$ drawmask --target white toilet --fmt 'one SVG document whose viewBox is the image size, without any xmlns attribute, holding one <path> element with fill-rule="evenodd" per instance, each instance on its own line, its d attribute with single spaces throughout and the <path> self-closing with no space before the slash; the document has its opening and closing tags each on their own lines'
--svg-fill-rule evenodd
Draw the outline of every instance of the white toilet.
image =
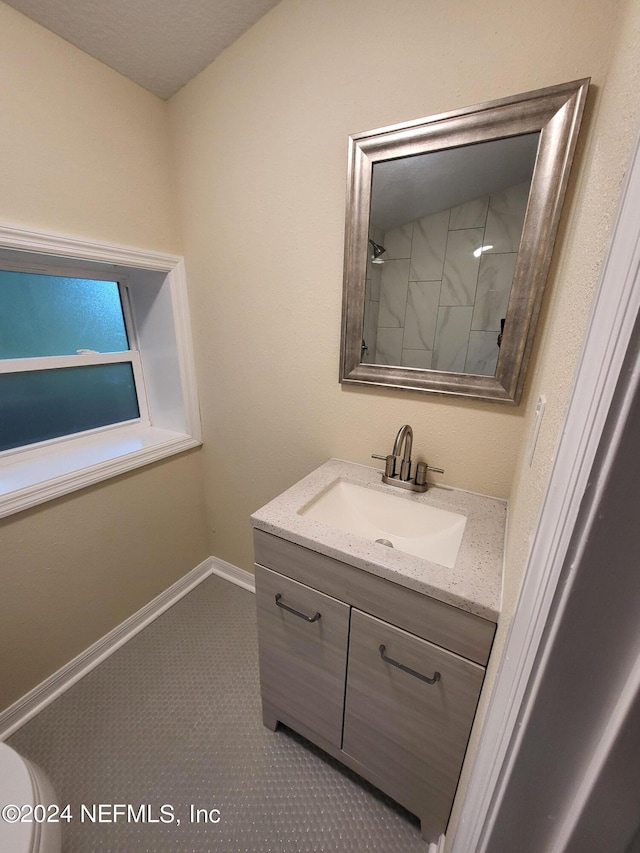
<svg viewBox="0 0 640 853">
<path fill-rule="evenodd" d="M 45 775 L 38 767 L 22 757 L 6 744 L 0 742 L 0 851 L 15 853 L 61 853 L 61 835 L 59 823 L 43 822 L 41 812 L 51 816 L 53 809 L 32 811 L 37 804 L 47 807 L 55 805 L 57 801 L 53 787 Z M 21 806 L 21 814 L 32 818 L 32 822 L 13 822 L 15 810 L 11 809 L 6 814 L 10 821 L 3 818 L 2 811 L 7 806 Z M 40 820 L 33 820 L 34 816 Z"/>
</svg>

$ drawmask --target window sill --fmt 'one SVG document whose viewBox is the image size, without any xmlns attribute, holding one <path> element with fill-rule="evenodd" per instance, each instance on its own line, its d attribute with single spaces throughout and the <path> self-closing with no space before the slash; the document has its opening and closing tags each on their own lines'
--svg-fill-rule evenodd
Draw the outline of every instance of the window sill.
<svg viewBox="0 0 640 853">
<path fill-rule="evenodd" d="M 155 427 L 132 425 L 78 438 L 50 447 L 25 451 L 0 462 L 0 517 L 5 517 L 93 484 L 201 445 L 201 441 L 189 435 Z"/>
</svg>

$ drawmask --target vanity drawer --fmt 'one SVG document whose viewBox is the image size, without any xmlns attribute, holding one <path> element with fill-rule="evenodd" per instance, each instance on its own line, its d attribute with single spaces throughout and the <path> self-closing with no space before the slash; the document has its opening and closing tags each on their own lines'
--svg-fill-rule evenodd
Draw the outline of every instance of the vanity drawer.
<svg viewBox="0 0 640 853">
<path fill-rule="evenodd" d="M 496 627 L 492 622 L 404 586 L 260 530 L 254 529 L 254 546 L 256 562 L 336 598 L 347 602 L 365 612 L 372 614 L 412 633 L 483 665 L 487 663 Z"/>
<path fill-rule="evenodd" d="M 262 567 L 256 564 L 256 602 L 258 618 L 260 679 L 263 702 L 275 707 L 286 709 L 291 716 L 339 749 L 341 745 L 350 606 Z"/>
<path fill-rule="evenodd" d="M 421 817 L 422 822 L 438 832 L 445 832 L 484 675 L 484 668 L 357 610 L 352 610 L 343 742 L 343 751 L 384 781 L 384 791 Z M 386 656 L 416 672 L 431 678 L 437 671 L 440 679 L 431 684 L 383 659 L 380 650 L 382 644 Z"/>
</svg>

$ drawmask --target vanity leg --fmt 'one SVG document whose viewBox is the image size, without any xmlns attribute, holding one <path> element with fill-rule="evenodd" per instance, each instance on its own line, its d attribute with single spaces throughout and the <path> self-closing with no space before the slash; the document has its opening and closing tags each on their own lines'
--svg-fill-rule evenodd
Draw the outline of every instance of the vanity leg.
<svg viewBox="0 0 640 853">
<path fill-rule="evenodd" d="M 263 703 L 263 725 L 275 733 L 279 724 L 279 722 L 274 712 Z"/>
<path fill-rule="evenodd" d="M 428 820 L 421 820 L 421 835 L 424 841 L 428 844 L 438 845 L 440 841 L 440 833 L 434 830 L 432 820 L 430 825 Z"/>
</svg>

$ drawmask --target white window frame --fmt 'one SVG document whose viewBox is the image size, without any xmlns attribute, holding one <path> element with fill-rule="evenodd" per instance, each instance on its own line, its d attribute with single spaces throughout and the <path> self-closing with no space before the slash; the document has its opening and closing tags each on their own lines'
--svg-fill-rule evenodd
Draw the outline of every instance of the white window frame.
<svg viewBox="0 0 640 853">
<path fill-rule="evenodd" d="M 140 414 L 137 419 L 0 452 L 0 518 L 202 444 L 184 264 L 182 257 L 0 225 L 0 268 L 119 281 L 130 349 L 122 353 L 84 353 L 68 356 L 3 360 L 1 372 L 129 361 L 133 367 Z"/>
</svg>

